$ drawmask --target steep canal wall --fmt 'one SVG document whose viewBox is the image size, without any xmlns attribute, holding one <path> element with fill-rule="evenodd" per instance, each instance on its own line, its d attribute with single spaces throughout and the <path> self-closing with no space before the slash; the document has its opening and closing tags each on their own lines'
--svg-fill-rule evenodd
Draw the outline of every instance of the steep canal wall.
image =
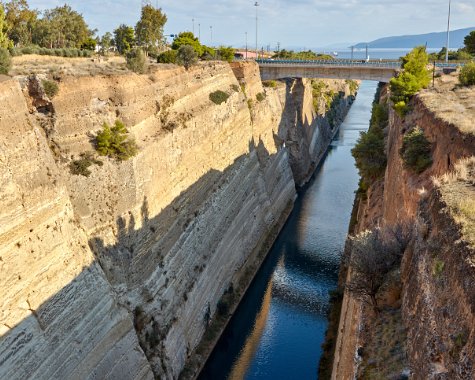
<svg viewBox="0 0 475 380">
<path fill-rule="evenodd" d="M 474 169 L 475 143 L 473 98 L 474 89 L 457 87 L 457 76 L 443 76 L 437 81 L 435 89 L 424 90 L 413 98 L 410 105 L 411 111 L 402 118 L 389 107 L 389 124 L 385 132 L 386 151 L 388 164 L 383 179 L 374 182 L 358 200 L 358 207 L 355 234 L 368 229 L 391 228 L 397 225 L 405 226 L 408 237 L 399 267 L 386 278 L 385 289 L 377 294 L 381 312 L 375 315 L 372 309 L 346 290 L 344 296 L 332 376 L 333 380 L 378 375 L 387 378 L 394 376 L 405 376 L 415 379 L 472 379 L 475 375 L 474 323 L 475 307 L 472 284 L 475 280 L 474 257 Z M 404 140 L 416 127 L 420 128 L 429 143 L 431 165 L 418 173 L 408 167 L 401 155 Z M 351 282 L 351 266 L 345 280 Z M 347 255 L 353 254 L 350 246 Z M 387 298 L 392 291 L 392 300 Z"/>
<path fill-rule="evenodd" d="M 187 71 L 172 65 L 155 68 L 146 75 L 125 74 L 67 75 L 19 77 L 0 82 L 0 178 L 3 184 L 0 191 L 0 304 L 0 377 L 9 379 L 42 378 L 178 378 L 216 313 L 219 300 L 234 285 L 251 280 L 248 268 L 254 268 L 288 214 L 296 196 L 295 184 L 304 183 L 321 157 L 353 99 L 348 82 L 325 81 L 326 91 L 317 98 L 311 81 L 291 80 L 264 88 L 260 80 L 258 67 L 252 62 L 231 67 L 225 63 L 204 63 Z M 104 122 L 113 123 L 117 119 L 123 121 L 138 144 L 138 155 L 122 162 L 96 155 L 85 176 L 71 173 L 72 162 L 95 152 L 94 141 Z M 42 79 L 56 80 L 60 90 L 52 100 L 42 90 Z M 219 90 L 229 95 L 224 103 L 215 104 L 209 95 Z M 331 102 L 323 97 L 331 92 Z"/>
</svg>

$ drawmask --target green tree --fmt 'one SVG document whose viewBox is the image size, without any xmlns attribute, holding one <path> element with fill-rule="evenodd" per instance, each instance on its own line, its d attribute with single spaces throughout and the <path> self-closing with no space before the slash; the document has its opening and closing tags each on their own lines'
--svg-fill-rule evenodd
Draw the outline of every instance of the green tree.
<svg viewBox="0 0 475 380">
<path fill-rule="evenodd" d="M 466 51 L 472 55 L 475 55 L 475 31 L 472 31 L 471 33 L 467 35 L 464 39 L 464 43 Z"/>
<path fill-rule="evenodd" d="M 403 71 L 396 78 L 392 78 L 390 82 L 391 94 L 391 100 L 393 101 L 395 110 L 402 116 L 407 112 L 407 104 L 412 96 L 422 89 L 427 87 L 430 82 L 430 77 L 428 69 L 427 71 L 428 59 L 428 55 L 426 52 L 425 47 L 420 46 L 415 48 L 402 59 L 403 63 Z"/>
<path fill-rule="evenodd" d="M 90 37 L 92 37 L 92 31 L 88 29 L 88 27 L 82 15 L 75 11 L 69 6 L 69 5 L 65 5 L 49 10 L 45 11 L 42 21 L 42 28 L 46 35 L 43 36 L 48 43 L 50 48 L 80 48 L 81 44 Z"/>
<path fill-rule="evenodd" d="M 114 37 L 115 45 L 120 54 L 124 54 L 131 50 L 135 42 L 134 29 L 122 23 L 114 32 Z"/>
<path fill-rule="evenodd" d="M 190 46 L 194 49 L 198 56 L 201 56 L 204 52 L 203 46 L 200 43 L 197 37 L 196 38 L 192 32 L 182 32 L 175 38 L 172 44 L 172 49 L 175 50 L 179 50 L 180 47 L 186 45 Z"/>
<path fill-rule="evenodd" d="M 112 157 L 121 160 L 126 160 L 137 154 L 138 148 L 134 140 L 128 136 L 128 131 L 124 124 L 119 120 L 117 120 L 112 128 L 105 122 L 103 126 L 103 130 L 96 135 L 96 149 L 100 155 Z"/>
<path fill-rule="evenodd" d="M 138 45 L 144 47 L 148 52 L 159 48 L 164 45 L 163 28 L 167 20 L 167 18 L 160 8 L 158 9 L 150 5 L 146 5 L 142 8 L 141 17 L 135 28 L 135 32 Z"/>
<path fill-rule="evenodd" d="M 139 74 L 143 74 L 146 70 L 146 58 L 145 54 L 142 49 L 138 48 L 135 48 L 127 53 L 126 57 L 127 67 L 134 72 Z"/>
<path fill-rule="evenodd" d="M 5 19 L 5 14 L 4 9 L 2 3 L 0 3 L 0 48 L 8 48 L 12 46 L 11 40 L 8 38 L 7 33 L 7 25 Z"/>
<path fill-rule="evenodd" d="M 177 58 L 176 60 L 177 64 L 184 66 L 187 71 L 191 66 L 192 66 L 197 63 L 198 59 L 198 57 L 197 53 L 192 46 L 188 45 L 182 45 L 178 50 L 177 54 Z"/>
<path fill-rule="evenodd" d="M 97 43 L 97 42 L 94 38 L 88 37 L 81 45 L 81 49 L 86 50 L 95 51 Z"/>
<path fill-rule="evenodd" d="M 15 46 L 20 45 L 27 45 L 32 43 L 32 31 L 37 20 L 38 14 L 37 10 L 31 10 L 26 0 L 12 0 L 6 3 L 5 2 L 6 18 L 6 22 L 8 26 L 8 33 L 9 37 L 13 42 Z"/>
<path fill-rule="evenodd" d="M 217 51 L 218 56 L 220 60 L 231 62 L 233 61 L 234 57 L 234 49 L 231 47 L 227 47 L 221 46 Z"/>
<path fill-rule="evenodd" d="M 106 32 L 100 39 L 100 42 L 99 42 L 101 50 L 100 49 L 101 54 L 106 55 L 112 46 L 114 41 L 113 38 L 112 34 L 110 32 Z"/>
</svg>

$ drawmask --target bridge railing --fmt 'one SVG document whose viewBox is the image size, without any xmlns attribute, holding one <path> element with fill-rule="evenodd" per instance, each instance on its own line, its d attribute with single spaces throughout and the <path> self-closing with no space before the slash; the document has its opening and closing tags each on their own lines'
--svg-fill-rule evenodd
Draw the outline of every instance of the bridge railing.
<svg viewBox="0 0 475 380">
<path fill-rule="evenodd" d="M 256 61 L 259 65 L 266 66 L 266 65 L 273 66 L 285 65 L 308 66 L 328 66 L 351 67 L 372 67 L 396 69 L 400 69 L 402 65 L 401 61 L 379 60 L 357 60 L 345 59 L 323 60 L 301 60 L 279 59 L 257 59 Z M 435 62 L 437 68 L 455 68 L 464 66 L 465 62 Z"/>
<path fill-rule="evenodd" d="M 372 60 L 368 61 L 364 60 L 350 60 L 346 59 L 330 60 L 298 60 L 276 59 L 259 59 L 255 61 L 260 65 L 285 65 L 324 66 L 342 66 L 349 67 L 366 66 L 397 69 L 401 67 L 401 61 L 386 61 Z"/>
</svg>

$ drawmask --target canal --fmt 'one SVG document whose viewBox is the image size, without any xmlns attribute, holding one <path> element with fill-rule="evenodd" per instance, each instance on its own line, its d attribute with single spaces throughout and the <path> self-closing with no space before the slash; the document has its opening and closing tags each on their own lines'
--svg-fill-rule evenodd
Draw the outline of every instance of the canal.
<svg viewBox="0 0 475 380">
<path fill-rule="evenodd" d="M 272 249 L 231 320 L 200 375 L 200 380 L 243 379 L 317 379 L 318 365 L 322 351 L 321 347 L 327 326 L 327 313 L 329 306 L 329 291 L 336 288 L 341 254 L 345 243 L 354 197 L 359 178 L 351 152 L 360 132 L 368 129 L 371 113 L 371 106 L 376 89 L 377 82 L 362 82 L 357 98 L 340 128 L 338 135 L 332 142 L 327 155 L 307 186 L 299 190 L 299 195 L 289 219 L 277 239 Z"/>
</svg>

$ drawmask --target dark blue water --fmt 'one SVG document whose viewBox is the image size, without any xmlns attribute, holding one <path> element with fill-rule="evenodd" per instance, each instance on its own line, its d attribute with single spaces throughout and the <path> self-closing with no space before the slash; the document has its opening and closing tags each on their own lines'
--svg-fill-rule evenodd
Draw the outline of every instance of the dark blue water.
<svg viewBox="0 0 475 380">
<path fill-rule="evenodd" d="M 347 232 L 354 196 L 359 177 L 350 152 L 361 131 L 368 129 L 372 103 L 377 83 L 363 82 L 355 102 L 332 144 L 325 159 L 308 185 L 299 192 L 299 197 L 291 214 L 267 258 L 221 338 L 201 374 L 199 379 L 316 379 L 319 360 L 322 352 L 321 347 L 327 326 L 327 313 L 329 306 L 329 290 L 336 288 L 340 258 Z"/>
</svg>

